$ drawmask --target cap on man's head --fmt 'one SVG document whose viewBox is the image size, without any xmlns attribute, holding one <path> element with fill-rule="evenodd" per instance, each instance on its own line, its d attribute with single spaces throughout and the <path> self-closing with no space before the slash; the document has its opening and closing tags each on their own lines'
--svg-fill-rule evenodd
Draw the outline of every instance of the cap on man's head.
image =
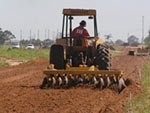
<svg viewBox="0 0 150 113">
<path fill-rule="evenodd" d="M 86 25 L 86 21 L 82 20 L 80 23 L 80 25 L 85 27 Z"/>
</svg>

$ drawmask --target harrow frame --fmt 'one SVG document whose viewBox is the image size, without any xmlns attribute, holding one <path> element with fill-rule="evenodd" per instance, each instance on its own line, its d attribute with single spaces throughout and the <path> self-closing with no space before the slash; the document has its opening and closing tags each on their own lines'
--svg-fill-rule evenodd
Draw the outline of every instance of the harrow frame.
<svg viewBox="0 0 150 113">
<path fill-rule="evenodd" d="M 90 77 L 90 78 L 95 76 L 96 77 L 100 77 L 104 78 L 109 77 L 114 77 L 114 76 L 118 78 L 118 77 L 122 77 L 124 73 L 123 71 L 115 70 L 99 70 L 99 69 L 95 67 L 93 69 L 95 70 L 91 70 L 91 67 L 68 67 L 70 68 L 65 68 L 67 69 L 63 70 L 47 69 L 42 72 L 46 75 L 47 75 L 48 79 L 52 74 L 55 78 L 56 77 L 59 75 L 62 76 L 66 75 L 69 76 L 70 74 L 74 76 L 81 75 L 81 76 L 85 76 L 85 75 L 89 77 Z"/>
</svg>

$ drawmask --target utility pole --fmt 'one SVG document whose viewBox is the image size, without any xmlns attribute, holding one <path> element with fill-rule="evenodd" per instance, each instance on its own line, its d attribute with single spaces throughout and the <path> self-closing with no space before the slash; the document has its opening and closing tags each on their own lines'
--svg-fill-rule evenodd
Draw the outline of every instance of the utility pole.
<svg viewBox="0 0 150 113">
<path fill-rule="evenodd" d="M 20 30 L 20 42 L 22 39 L 22 30 Z"/>
<path fill-rule="evenodd" d="M 144 42 L 144 16 L 142 16 L 142 42 L 141 42 L 143 46 Z"/>
<path fill-rule="evenodd" d="M 22 38 L 22 30 L 20 30 L 20 47 L 22 44 L 21 45 Z"/>
<path fill-rule="evenodd" d="M 55 40 L 56 36 L 55 35 L 55 31 L 53 31 L 52 41 L 53 40 Z"/>
<path fill-rule="evenodd" d="M 50 37 L 50 30 L 48 28 L 48 40 Z"/>
<path fill-rule="evenodd" d="M 40 33 L 38 32 L 40 32 L 38 28 L 37 35 L 38 40 L 39 38 Z"/>
<path fill-rule="evenodd" d="M 36 38 L 36 34 L 34 32 L 34 40 Z"/>
<path fill-rule="evenodd" d="M 29 39 L 30 37 L 30 43 L 31 43 L 32 31 L 30 29 L 30 34 Z"/>
<path fill-rule="evenodd" d="M 128 42 L 128 38 L 130 37 L 130 33 L 128 31 L 127 38 L 127 44 Z"/>
<path fill-rule="evenodd" d="M 47 37 L 47 29 L 45 29 L 45 40 Z"/>
<path fill-rule="evenodd" d="M 59 29 L 57 29 L 57 34 L 56 38 L 59 38 Z"/>
</svg>

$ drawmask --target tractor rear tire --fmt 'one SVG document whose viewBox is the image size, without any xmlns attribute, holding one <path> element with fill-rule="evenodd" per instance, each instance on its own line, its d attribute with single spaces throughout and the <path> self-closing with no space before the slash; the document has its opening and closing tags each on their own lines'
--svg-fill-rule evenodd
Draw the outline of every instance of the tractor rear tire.
<svg viewBox="0 0 150 113">
<path fill-rule="evenodd" d="M 99 66 L 99 70 L 110 70 L 111 68 L 111 55 L 109 51 L 109 48 L 106 46 L 102 45 L 98 45 L 96 50 L 96 54 L 94 63 L 95 67 L 97 64 Z"/>
<path fill-rule="evenodd" d="M 54 68 L 57 69 L 64 69 L 64 49 L 62 45 L 52 45 L 50 51 L 50 64 L 54 64 Z"/>
</svg>

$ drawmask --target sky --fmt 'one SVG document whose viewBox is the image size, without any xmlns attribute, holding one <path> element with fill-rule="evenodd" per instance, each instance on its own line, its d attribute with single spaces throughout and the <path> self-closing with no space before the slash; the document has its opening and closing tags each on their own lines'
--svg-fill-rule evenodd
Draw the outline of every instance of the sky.
<svg viewBox="0 0 150 113">
<path fill-rule="evenodd" d="M 48 37 L 48 28 L 50 31 L 50 39 L 55 39 L 52 37 L 55 37 L 57 32 L 61 32 L 62 24 L 62 16 L 63 18 L 62 12 L 63 8 L 94 9 L 98 10 L 97 11 L 98 31 L 100 34 L 100 38 L 105 38 L 105 35 L 112 34 L 112 40 L 114 41 L 118 39 L 120 39 L 124 41 L 128 41 L 127 40 L 128 35 L 134 35 L 138 37 L 141 41 L 142 35 L 142 16 L 144 16 L 144 32 L 145 30 L 144 35 L 146 36 L 148 35 L 148 31 L 150 28 L 150 10 L 149 3 L 150 5 L 150 0 L 0 0 L 0 27 L 4 30 L 10 30 L 15 35 L 17 39 L 20 39 L 20 30 L 22 30 L 22 35 L 23 39 L 29 39 L 30 34 L 30 30 L 31 30 L 32 38 L 37 38 L 37 33 L 39 29 L 40 34 L 39 39 L 43 40 Z M 90 24 L 87 23 L 87 28 L 86 28 L 91 34 L 92 30 Z M 78 18 L 78 20 L 74 22 L 73 27 L 75 27 L 79 25 L 80 20 Z M 46 35 L 45 37 L 45 33 L 46 31 Z"/>
</svg>

